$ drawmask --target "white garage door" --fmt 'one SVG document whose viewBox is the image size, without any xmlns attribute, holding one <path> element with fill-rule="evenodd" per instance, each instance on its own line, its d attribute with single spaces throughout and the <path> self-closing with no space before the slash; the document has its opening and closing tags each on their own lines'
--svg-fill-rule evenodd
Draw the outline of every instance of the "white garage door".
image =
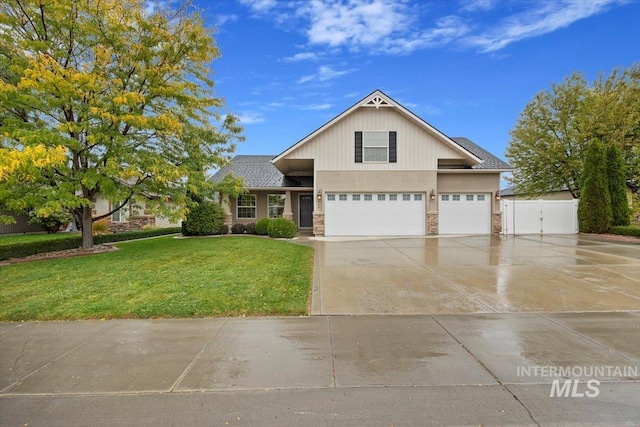
<svg viewBox="0 0 640 427">
<path fill-rule="evenodd" d="M 439 234 L 490 234 L 491 230 L 491 195 L 480 193 L 453 193 L 449 194 L 440 194 L 439 201 Z"/>
<path fill-rule="evenodd" d="M 325 236 L 370 236 L 393 235 L 425 235 L 425 193 L 327 193 L 325 197 Z"/>
</svg>

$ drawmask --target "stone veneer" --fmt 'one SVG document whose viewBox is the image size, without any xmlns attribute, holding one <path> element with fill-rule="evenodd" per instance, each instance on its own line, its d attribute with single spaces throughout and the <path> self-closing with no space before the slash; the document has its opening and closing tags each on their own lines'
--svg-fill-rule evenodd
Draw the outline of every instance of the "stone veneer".
<svg viewBox="0 0 640 427">
<path fill-rule="evenodd" d="M 127 231 L 140 230 L 147 226 L 150 227 L 155 227 L 155 217 L 151 216 L 131 216 L 128 222 L 115 222 L 109 221 L 107 226 L 108 232 L 122 232 Z"/>
<path fill-rule="evenodd" d="M 502 231 L 502 212 L 494 212 L 492 216 L 492 233 L 495 234 L 500 234 Z"/>
<path fill-rule="evenodd" d="M 293 214 L 291 213 L 283 213 L 282 216 L 282 218 L 287 219 L 293 221 Z"/>
<path fill-rule="evenodd" d="M 436 212 L 430 212 L 432 213 L 427 213 L 427 228 L 428 226 L 427 233 L 429 235 L 437 235 L 439 231 L 439 214 Z"/>
<path fill-rule="evenodd" d="M 313 215 L 313 234 L 317 236 L 324 236 L 325 228 L 325 222 L 324 213 L 322 212 L 314 212 Z"/>
</svg>

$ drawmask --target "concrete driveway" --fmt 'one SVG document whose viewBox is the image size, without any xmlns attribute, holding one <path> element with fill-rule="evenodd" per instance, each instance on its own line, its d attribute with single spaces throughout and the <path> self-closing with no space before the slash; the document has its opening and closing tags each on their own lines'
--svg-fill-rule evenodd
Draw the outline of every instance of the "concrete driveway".
<svg viewBox="0 0 640 427">
<path fill-rule="evenodd" d="M 538 236 L 510 237 L 470 236 L 464 237 L 411 238 L 368 238 L 356 239 L 322 238 L 314 240 L 315 252 L 314 286 L 312 296 L 312 314 L 449 314 L 472 313 L 615 311 L 640 310 L 640 245 L 626 242 L 614 242 L 593 237 L 567 236 Z"/>
</svg>

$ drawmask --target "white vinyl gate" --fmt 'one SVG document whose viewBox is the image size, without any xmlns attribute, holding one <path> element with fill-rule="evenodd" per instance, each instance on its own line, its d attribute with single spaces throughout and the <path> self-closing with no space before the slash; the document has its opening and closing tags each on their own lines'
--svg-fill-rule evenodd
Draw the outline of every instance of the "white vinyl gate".
<svg viewBox="0 0 640 427">
<path fill-rule="evenodd" d="M 507 235 L 526 234 L 576 234 L 578 230 L 577 210 L 578 204 L 578 199 L 570 200 L 513 200 L 501 199 L 502 210 L 503 234 Z"/>
</svg>

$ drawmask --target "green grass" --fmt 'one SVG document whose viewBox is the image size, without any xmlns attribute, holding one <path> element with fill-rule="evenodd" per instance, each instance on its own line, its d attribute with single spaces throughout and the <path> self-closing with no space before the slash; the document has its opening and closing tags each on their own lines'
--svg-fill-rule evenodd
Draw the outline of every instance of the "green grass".
<svg viewBox="0 0 640 427">
<path fill-rule="evenodd" d="M 80 233 L 73 233 L 66 232 L 62 233 L 48 234 L 46 233 L 36 234 L 4 235 L 0 235 L 0 246 L 8 245 L 16 243 L 22 243 L 37 242 L 53 240 L 75 236 L 80 236 Z"/>
<path fill-rule="evenodd" d="M 0 267 L 0 321 L 124 318 L 173 318 L 269 315 L 304 315 L 308 310 L 313 259 L 312 248 L 260 237 L 229 237 L 178 239 L 167 237 L 116 244 L 118 251 L 96 255 L 21 263 Z"/>
</svg>

